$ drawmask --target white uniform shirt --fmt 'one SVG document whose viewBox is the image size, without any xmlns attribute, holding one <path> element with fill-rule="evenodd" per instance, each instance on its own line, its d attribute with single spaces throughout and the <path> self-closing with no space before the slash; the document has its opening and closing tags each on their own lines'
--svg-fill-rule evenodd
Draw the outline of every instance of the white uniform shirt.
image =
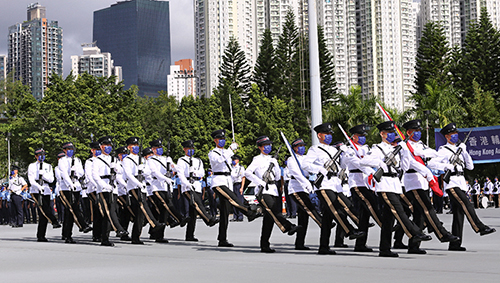
<svg viewBox="0 0 500 283">
<path fill-rule="evenodd" d="M 231 176 L 233 183 L 241 183 L 243 178 L 244 176 L 245 178 L 245 168 L 239 163 L 233 166 L 232 167 Z"/>
<path fill-rule="evenodd" d="M 453 145 L 448 143 L 448 144 L 441 146 L 438 151 L 438 155 L 432 159 L 428 163 L 428 167 L 437 170 L 446 171 L 446 164 L 450 164 L 450 159 L 458 149 L 457 145 Z M 458 187 L 465 191 L 467 190 L 466 184 L 464 176 L 455 176 L 450 177 L 449 183 L 444 182 L 444 189 L 446 190 L 450 188 Z M 456 170 L 463 173 L 464 169 L 473 170 L 474 167 L 472 159 L 468 152 L 464 150 L 459 157 L 465 164 L 465 168 L 459 165 L 456 166 Z M 451 171 L 454 172 L 455 168 Z"/>
<path fill-rule="evenodd" d="M 61 188 L 61 184 L 62 180 L 60 171 L 58 166 L 57 165 L 54 169 L 54 174 L 56 181 L 56 186 L 55 190 L 56 196 L 59 196 L 60 194 Z"/>
<path fill-rule="evenodd" d="M 147 164 L 151 171 L 152 180 L 151 185 L 152 191 L 164 191 L 168 190 L 168 188 L 172 186 L 172 179 L 165 176 L 168 172 L 167 167 L 171 172 L 172 168 L 169 166 L 173 166 L 173 162 L 171 158 L 162 156 L 154 155 L 147 160 Z"/>
<path fill-rule="evenodd" d="M 474 183 L 472 187 L 472 194 L 475 195 L 479 195 L 480 193 L 480 188 L 481 190 L 479 183 Z"/>
<path fill-rule="evenodd" d="M 369 148 L 366 144 L 364 145 L 357 145 L 358 149 L 358 153 L 351 147 L 349 147 L 349 151 L 344 154 L 343 158 L 348 170 L 349 170 L 348 179 L 349 188 L 358 187 L 367 187 L 372 188 L 366 184 L 366 177 L 371 174 L 375 172 L 371 167 L 364 166 L 360 164 L 360 160 L 369 152 Z M 360 172 L 351 172 L 353 171 L 362 171 Z"/>
<path fill-rule="evenodd" d="M 232 150 L 219 148 L 215 148 L 209 152 L 208 156 L 212 170 L 212 172 L 224 172 L 231 173 L 231 164 L 232 160 L 231 158 L 234 154 Z M 222 175 L 217 175 L 213 174 L 212 177 L 211 187 L 223 186 L 227 186 L 229 190 L 233 191 L 232 190 L 233 184 L 232 178 L 230 173 L 228 176 Z"/>
<path fill-rule="evenodd" d="M 113 192 L 115 184 L 111 182 L 110 178 L 112 169 L 116 168 L 116 164 L 117 159 L 109 155 L 101 154 L 93 161 L 92 170 L 92 177 L 96 184 L 97 184 L 96 189 L 97 193 L 108 192 Z"/>
<path fill-rule="evenodd" d="M 20 196 L 22 191 L 22 187 L 26 185 L 28 185 L 27 184 L 24 178 L 18 175 L 15 177 L 11 177 L 9 180 L 9 190 L 13 193 Z"/>
<path fill-rule="evenodd" d="M 140 158 L 140 161 L 138 155 L 130 154 L 122 161 L 122 165 L 124 173 L 125 178 L 127 181 L 127 191 L 135 189 L 140 188 L 142 193 L 148 193 L 146 183 L 150 178 L 150 172 L 149 167 L 143 164 L 145 158 Z M 141 171 L 144 178 L 144 182 L 141 182 L 137 179 L 139 171 Z"/>
<path fill-rule="evenodd" d="M 255 195 L 259 194 L 261 188 L 264 188 L 263 194 L 266 194 L 274 196 L 279 196 L 278 187 L 274 184 L 268 184 L 266 190 L 266 183 L 261 179 L 270 166 L 271 162 L 274 163 L 274 167 L 271 173 L 272 178 L 276 181 L 279 181 L 281 178 L 281 172 L 280 168 L 276 159 L 271 156 L 260 153 L 262 154 L 255 156 L 250 164 L 245 171 L 245 178 L 258 185 L 255 190 Z"/>
<path fill-rule="evenodd" d="M 61 177 L 60 189 L 63 191 L 81 191 L 81 185 L 78 179 L 82 177 L 85 173 L 80 159 L 76 157 L 71 158 L 67 156 L 65 156 L 59 159 L 58 166 L 60 171 Z M 74 170 L 74 175 L 75 179 L 73 181 L 70 176 Z"/>
<path fill-rule="evenodd" d="M 488 195 L 492 194 L 494 186 L 494 184 L 490 181 L 492 180 L 485 182 L 484 185 L 484 194 L 486 195 Z"/>
<path fill-rule="evenodd" d="M 324 168 L 324 164 L 329 161 L 334 157 L 338 150 L 335 147 L 323 144 L 315 145 L 310 147 L 306 155 L 302 164 L 303 169 L 313 174 L 317 174 Z M 323 180 L 320 188 L 321 190 L 326 189 L 332 190 L 338 193 L 343 192 L 341 181 L 337 176 L 333 176 L 333 177 L 329 179 L 325 176 Z M 340 160 L 340 165 L 337 159 L 335 162 L 340 172 L 340 168 L 346 168 L 341 155 Z M 315 186 L 314 188 L 316 191 L 317 189 Z M 328 154 L 324 151 L 326 150 Z"/>
<path fill-rule="evenodd" d="M 494 188 L 493 189 L 492 194 L 499 194 L 500 190 L 500 181 L 496 181 L 494 184 Z"/>
<path fill-rule="evenodd" d="M 309 180 L 309 173 L 305 170 L 301 171 L 298 164 L 293 156 L 290 156 L 287 161 L 287 168 L 291 179 L 288 185 L 288 193 L 291 194 L 295 193 L 302 192 L 310 193 L 314 191 L 311 184 Z M 297 155 L 296 156 L 300 164 L 302 164 L 305 158 L 303 155 Z"/>
<path fill-rule="evenodd" d="M 123 166 L 122 165 L 122 161 L 119 161 L 119 159 L 116 163 L 116 191 L 118 196 L 122 196 L 127 194 L 127 183 L 124 174 Z"/>
<path fill-rule="evenodd" d="M 181 186 L 181 192 L 183 193 L 189 191 L 193 188 L 197 193 L 202 193 L 202 187 L 201 182 L 199 182 L 200 178 L 204 178 L 204 168 L 201 159 L 195 157 L 183 156 L 178 159 L 176 167 L 177 172 L 180 180 Z M 194 178 L 194 183 L 189 183 L 190 172 Z"/>
<path fill-rule="evenodd" d="M 43 192 L 44 195 L 51 195 L 51 190 L 49 184 L 54 181 L 54 172 L 51 165 L 48 163 L 42 163 L 42 168 L 40 171 L 40 162 L 36 161 L 37 162 L 31 163 L 28 167 L 28 179 L 30 183 L 31 187 L 30 189 L 30 193 L 38 193 Z M 43 184 L 41 185 L 38 183 L 40 174 L 42 175 Z"/>
<path fill-rule="evenodd" d="M 93 163 L 96 157 L 92 157 L 85 161 L 85 172 L 86 184 L 87 188 L 86 189 L 87 193 L 90 193 L 96 191 L 97 184 L 96 183 L 92 177 L 92 169 Z"/>
<path fill-rule="evenodd" d="M 378 169 L 380 165 L 381 161 L 385 161 L 385 156 L 391 153 L 395 149 L 392 145 L 385 142 L 380 143 L 372 146 L 371 150 L 364 158 L 360 160 L 360 165 L 369 166 Z M 375 184 L 375 192 L 389 192 L 393 193 L 402 194 L 403 193 L 401 181 L 397 176 L 393 177 L 383 176 L 379 183 L 374 180 Z M 400 170 L 407 171 L 410 165 L 410 158 L 413 157 L 408 156 L 409 152 L 404 143 L 401 143 L 402 149 L 399 154 L 395 156 L 396 163 L 396 167 L 399 167 Z M 396 169 L 391 167 L 389 172 L 383 172 L 386 173 L 397 173 Z"/>
<path fill-rule="evenodd" d="M 429 190 L 429 182 L 426 177 L 433 178 L 432 173 L 426 166 L 421 164 L 412 156 L 407 147 L 404 148 L 408 151 L 408 156 L 410 156 L 410 171 L 416 171 L 413 173 L 405 172 L 403 176 L 403 182 L 406 191 L 409 191 L 417 189 Z M 433 157 L 437 156 L 437 152 L 432 149 L 426 147 L 421 141 L 417 142 L 409 141 L 414 150 L 414 154 L 422 158 L 426 158 Z"/>
</svg>

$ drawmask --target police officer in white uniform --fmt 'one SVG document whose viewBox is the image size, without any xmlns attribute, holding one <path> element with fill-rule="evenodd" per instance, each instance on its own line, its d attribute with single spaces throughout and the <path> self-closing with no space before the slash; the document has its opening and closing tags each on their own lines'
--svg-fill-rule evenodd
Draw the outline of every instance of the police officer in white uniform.
<svg viewBox="0 0 500 283">
<path fill-rule="evenodd" d="M 101 242 L 102 226 L 103 217 L 100 211 L 98 202 L 96 188 L 97 190 L 97 184 L 93 177 L 93 165 L 96 158 L 102 154 L 99 142 L 95 141 L 90 143 L 90 149 L 93 156 L 85 161 L 85 168 L 86 190 L 88 201 L 90 201 L 91 213 L 91 217 L 93 225 L 92 238 L 93 242 Z"/>
<path fill-rule="evenodd" d="M 288 157 L 287 164 L 288 172 L 291 178 L 288 185 L 288 194 L 296 203 L 298 207 L 298 224 L 304 228 L 296 233 L 295 250 L 310 250 L 310 248 L 305 245 L 305 240 L 309 219 L 310 216 L 321 229 L 322 219 L 321 214 L 317 211 L 315 206 L 313 205 L 309 196 L 310 193 L 314 192 L 311 182 L 309 180 L 309 172 L 303 170 L 301 166 L 304 160 L 304 155 L 306 151 L 305 142 L 299 138 L 292 142 L 291 146 L 295 153 L 295 156 Z"/>
<path fill-rule="evenodd" d="M 446 242 L 459 241 L 458 237 L 453 235 L 443 227 L 429 198 L 429 182 L 434 180 L 432 172 L 428 168 L 411 158 L 410 168 L 404 173 L 403 180 L 406 190 L 405 194 L 410 201 L 413 207 L 413 221 L 420 229 L 424 229 L 424 222 L 429 226 L 441 242 Z M 413 148 L 415 156 L 420 156 L 423 160 L 437 156 L 437 152 L 423 144 L 421 140 L 421 120 L 417 119 L 406 122 L 403 126 L 409 138 L 408 143 Z M 420 241 L 409 240 L 408 254 L 425 254 L 426 250 L 420 249 Z"/>
<path fill-rule="evenodd" d="M 220 218 L 218 240 L 219 241 L 218 246 L 225 247 L 233 247 L 233 245 L 227 241 L 227 233 L 229 218 L 229 214 L 232 206 L 243 214 L 247 216 L 249 221 L 254 220 L 257 216 L 256 212 L 245 206 L 233 191 L 232 169 L 231 165 L 231 158 L 237 148 L 237 144 L 233 143 L 228 149 L 224 149 L 226 142 L 225 130 L 215 130 L 211 135 L 216 145 L 216 147 L 209 152 L 208 156 L 213 173 L 211 185 L 212 190 L 217 194 L 219 198 Z"/>
<path fill-rule="evenodd" d="M 176 164 L 176 171 L 181 183 L 181 192 L 189 201 L 189 219 L 186 230 L 185 241 L 198 241 L 198 239 L 194 237 L 194 233 L 196 225 L 196 216 L 199 215 L 208 227 L 212 227 L 218 222 L 206 209 L 201 198 L 202 188 L 200 181 L 203 177 L 205 173 L 201 159 L 194 157 L 195 150 L 194 147 L 194 143 L 192 140 L 188 140 L 181 143 L 182 146 L 185 153 L 185 156 L 179 158 Z"/>
<path fill-rule="evenodd" d="M 494 188 L 494 184 L 491 181 L 489 177 L 486 177 L 486 180 L 484 184 L 484 196 L 489 200 L 487 201 L 492 201 L 492 193 Z M 486 206 L 485 208 L 487 208 Z"/>
<path fill-rule="evenodd" d="M 45 236 L 48 222 L 52 224 L 53 228 L 60 228 L 61 226 L 54 215 L 50 206 L 51 189 L 49 184 L 54 181 L 54 172 L 51 165 L 48 163 L 44 163 L 45 157 L 45 152 L 43 148 L 35 149 L 35 157 L 37 161 L 28 165 L 28 179 L 31 185 L 30 193 L 38 208 L 39 214 L 39 220 L 37 230 L 37 242 L 48 242 Z"/>
<path fill-rule="evenodd" d="M 306 155 L 302 165 L 304 170 L 317 175 L 314 188 L 323 206 L 323 215 L 320 238 L 320 246 L 317 254 L 329 255 L 336 254 L 334 250 L 330 250 L 330 241 L 332 222 L 334 219 L 345 233 L 345 236 L 354 239 L 364 236 L 365 233 L 357 230 L 349 223 L 346 217 L 346 212 L 338 200 L 338 195 L 343 193 L 341 181 L 338 177 L 338 172 L 346 164 L 336 158 L 338 150 L 330 145 L 333 140 L 331 123 L 324 123 L 313 127 L 321 144 L 311 146 Z M 332 171 L 328 171 L 324 166 L 329 163 L 332 163 Z M 342 152 L 347 151 L 344 144 Z"/>
<path fill-rule="evenodd" d="M 272 151 L 272 141 L 266 136 L 262 136 L 257 139 L 256 143 L 261 153 L 260 155 L 254 157 L 252 162 L 247 168 L 245 172 L 245 178 L 258 185 L 256 192 L 257 198 L 264 211 L 264 215 L 262 225 L 262 230 L 260 242 L 261 252 L 274 254 L 275 250 L 271 248 L 269 241 L 272 231 L 274 221 L 282 232 L 291 235 L 301 230 L 302 226 L 293 224 L 282 215 L 282 203 L 276 183 L 281 179 L 281 171 L 277 160 L 268 154 Z M 268 172 L 271 178 L 267 182 L 263 179 Z"/>
<path fill-rule="evenodd" d="M 118 160 L 116 163 L 116 181 L 117 201 L 118 207 L 117 207 L 119 218 L 120 224 L 127 232 L 130 221 L 134 219 L 135 214 L 134 214 L 132 209 L 129 195 L 127 189 L 127 183 L 122 164 L 124 159 L 128 154 L 127 147 L 123 146 L 119 147 L 115 150 Z M 132 241 L 131 237 L 128 235 L 123 235 L 119 238 L 124 241 Z"/>
<path fill-rule="evenodd" d="M 477 179 L 474 179 L 474 183 L 472 186 L 471 192 L 473 204 L 475 209 L 479 208 L 479 197 L 481 190 L 480 186 Z"/>
<path fill-rule="evenodd" d="M 61 176 L 60 190 L 60 195 L 65 208 L 65 212 L 63 226 L 63 236 L 65 239 L 66 243 L 76 243 L 71 236 L 74 222 L 79 228 L 80 232 L 88 233 L 93 229 L 85 221 L 81 210 L 79 204 L 81 185 L 78 179 L 84 175 L 84 170 L 80 159 L 74 156 L 75 152 L 75 148 L 72 142 L 67 142 L 62 145 L 62 148 L 66 155 L 58 160 L 58 166 Z"/>
<path fill-rule="evenodd" d="M 429 161 L 428 166 L 432 169 L 444 171 L 449 170 L 452 172 L 449 182 L 444 181 L 444 188 L 448 194 L 452 205 L 453 216 L 452 229 L 452 234 L 460 238 L 458 241 L 450 242 L 448 250 L 455 251 L 466 251 L 466 248 L 461 246 L 463 238 L 463 232 L 464 216 L 466 215 L 474 231 L 482 236 L 495 232 L 496 230 L 487 226 L 481 222 L 477 216 L 473 206 L 466 196 L 465 191 L 467 191 L 464 174 L 464 169 L 471 170 L 474 168 L 473 162 L 471 157 L 467 151 L 467 146 L 463 143 L 459 143 L 458 131 L 455 123 L 450 123 L 441 129 L 440 133 L 446 138 L 447 144 L 440 147 L 438 151 L 438 156 Z M 450 160 L 459 150 L 461 147 L 461 152 L 459 158 L 462 164 L 450 164 Z"/>
<path fill-rule="evenodd" d="M 381 143 L 373 145 L 369 154 L 359 161 L 361 165 L 383 169 L 383 175 L 380 180 L 375 182 L 375 189 L 383 206 L 382 211 L 382 223 L 379 252 L 379 256 L 386 257 L 398 257 L 398 254 L 391 251 L 391 238 L 395 217 L 401 227 L 410 239 L 414 238 L 415 241 L 426 241 L 431 240 L 430 236 L 424 234 L 415 224 L 411 222 L 406 214 L 400 201 L 400 197 L 403 193 L 401 181 L 398 176 L 398 170 L 406 171 L 409 169 L 411 160 L 409 150 L 399 149 L 407 146 L 403 144 L 395 146 L 391 144 L 396 138 L 394 123 L 393 121 L 388 121 L 377 125 L 382 139 Z M 394 153 L 395 164 L 386 165 L 386 157 Z"/>
<path fill-rule="evenodd" d="M 495 177 L 494 181 L 494 186 L 492 192 L 493 199 L 495 206 L 495 208 L 498 208 L 499 206 L 499 202 L 500 184 L 500 180 L 499 182 L 498 177 Z"/>
<path fill-rule="evenodd" d="M 244 204 L 244 199 L 243 192 L 245 184 L 246 179 L 245 175 L 245 170 L 244 166 L 240 164 L 241 158 L 239 155 L 235 154 L 230 158 L 232 159 L 231 164 L 231 176 L 233 183 L 233 191 L 240 202 Z M 237 209 L 238 208 L 233 207 L 233 221 L 239 222 L 243 221 L 243 213 Z"/>
<path fill-rule="evenodd" d="M 12 224 L 12 228 L 23 227 L 23 222 L 24 218 L 22 206 L 22 201 L 23 199 L 21 195 L 22 191 L 27 188 L 27 184 L 24 178 L 18 175 L 19 167 L 15 166 L 11 166 L 11 175 L 9 179 L 9 189 L 11 192 L 11 218 L 13 222 Z"/>
</svg>

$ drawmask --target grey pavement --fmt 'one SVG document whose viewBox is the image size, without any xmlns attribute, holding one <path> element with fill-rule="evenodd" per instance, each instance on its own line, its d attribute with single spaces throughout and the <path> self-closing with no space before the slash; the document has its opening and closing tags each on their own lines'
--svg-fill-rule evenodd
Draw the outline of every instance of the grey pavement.
<svg viewBox="0 0 500 283">
<path fill-rule="evenodd" d="M 260 254 L 259 241 L 262 218 L 250 222 L 231 222 L 229 226 L 229 240 L 236 246 L 232 248 L 217 248 L 217 226 L 209 228 L 199 219 L 197 223 L 196 236 L 201 242 L 183 242 L 185 228 L 166 229 L 166 237 L 171 243 L 159 244 L 147 239 L 147 227 L 143 230 L 144 247 L 118 241 L 111 232 L 116 247 L 102 247 L 91 241 L 91 235 L 74 232 L 74 238 L 78 244 L 65 244 L 60 238 L 61 229 L 48 228 L 47 236 L 49 243 L 36 243 L 36 224 L 28 224 L 21 228 L 12 228 L 8 226 L 0 226 L 0 282 L 195 282 L 325 282 L 329 281 L 358 282 L 500 282 L 500 232 L 481 237 L 473 232 L 468 222 L 465 223 L 463 245 L 467 248 L 467 252 L 452 252 L 447 250 L 447 244 L 441 243 L 433 235 L 433 241 L 422 243 L 422 248 L 427 249 L 428 255 L 411 255 L 402 250 L 393 250 L 399 252 L 400 258 L 378 258 L 378 245 L 380 229 L 376 227 L 370 228 L 368 245 L 376 250 L 371 253 L 356 253 L 351 250 L 354 242 L 346 239 L 349 248 L 336 249 L 337 255 L 317 255 L 319 229 L 314 222 L 310 221 L 306 244 L 311 247 L 312 251 L 294 251 L 295 236 L 283 235 L 275 225 L 270 245 L 278 251 L 273 254 Z M 484 223 L 500 231 L 500 209 L 491 208 L 476 211 Z M 440 218 L 449 230 L 451 225 L 452 215 L 440 214 Z"/>
</svg>

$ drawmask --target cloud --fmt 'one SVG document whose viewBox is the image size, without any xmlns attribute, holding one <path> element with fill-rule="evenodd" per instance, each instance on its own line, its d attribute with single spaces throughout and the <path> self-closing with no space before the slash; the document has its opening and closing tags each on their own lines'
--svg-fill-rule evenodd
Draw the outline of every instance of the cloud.
<svg viewBox="0 0 500 283">
<path fill-rule="evenodd" d="M 46 7 L 46 16 L 49 21 L 56 20 L 63 29 L 63 64 L 64 74 L 67 75 L 71 70 L 71 62 L 70 57 L 73 55 L 82 55 L 81 43 L 90 43 L 92 38 L 93 12 L 108 7 L 118 1 L 100 0 L 38 0 L 39 4 Z M 182 59 L 189 58 L 194 59 L 194 27 L 193 4 L 193 0 L 175 0 L 170 1 L 171 49 L 171 54 L 172 62 Z M 8 40 L 8 27 L 26 20 L 26 7 L 37 0 L 0 0 L 0 54 L 8 54 L 8 48 L 7 41 Z"/>
</svg>

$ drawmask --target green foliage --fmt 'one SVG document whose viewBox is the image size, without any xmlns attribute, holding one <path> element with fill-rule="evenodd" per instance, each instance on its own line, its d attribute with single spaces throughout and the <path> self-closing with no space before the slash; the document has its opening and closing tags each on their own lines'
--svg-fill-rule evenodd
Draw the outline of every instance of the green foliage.
<svg viewBox="0 0 500 283">
<path fill-rule="evenodd" d="M 275 84 L 277 80 L 277 71 L 275 63 L 275 52 L 272 39 L 270 30 L 266 29 L 263 35 L 263 38 L 261 42 L 259 55 L 258 55 L 254 69 L 253 76 L 253 82 L 257 84 L 262 93 L 267 97 L 271 98 L 276 95 Z"/>
<path fill-rule="evenodd" d="M 321 100 L 323 105 L 333 102 L 338 101 L 337 92 L 336 82 L 335 77 L 335 70 L 334 59 L 331 53 L 327 48 L 326 40 L 324 36 L 324 30 L 322 26 L 318 26 L 318 36 L 320 69 L 321 87 Z"/>
<path fill-rule="evenodd" d="M 219 81 L 219 89 L 224 84 L 228 84 L 232 86 L 243 98 L 245 100 L 247 99 L 246 94 L 250 87 L 250 77 L 251 73 L 250 68 L 246 60 L 244 52 L 242 51 L 236 38 L 231 37 L 222 57 L 222 61 L 220 69 Z"/>
<path fill-rule="evenodd" d="M 467 100 L 466 107 L 467 111 L 469 114 L 469 119 L 466 120 L 464 124 L 465 127 L 478 127 L 494 125 L 499 123 L 500 119 L 500 114 L 495 106 L 495 102 L 492 91 L 483 91 L 480 86 L 478 82 L 473 81 L 473 86 L 474 92 L 472 98 Z"/>
</svg>

